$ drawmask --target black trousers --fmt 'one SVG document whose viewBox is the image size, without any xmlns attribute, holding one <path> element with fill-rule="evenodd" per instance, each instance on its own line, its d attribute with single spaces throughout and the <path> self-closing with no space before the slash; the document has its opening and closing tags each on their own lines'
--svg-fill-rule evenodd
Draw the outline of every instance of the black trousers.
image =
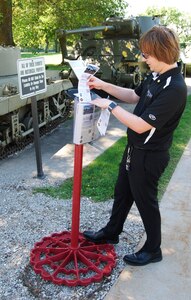
<svg viewBox="0 0 191 300">
<path fill-rule="evenodd" d="M 122 232 L 124 223 L 133 204 L 135 202 L 141 217 L 146 233 L 147 238 L 144 246 L 144 250 L 149 251 L 156 251 L 160 248 L 161 242 L 161 218 L 159 209 L 159 205 L 157 197 L 158 189 L 158 183 L 159 179 L 169 162 L 169 151 L 152 151 L 133 148 L 131 155 L 130 170 L 126 171 L 127 146 L 124 152 L 119 168 L 119 172 L 114 194 L 114 201 L 111 216 L 109 221 L 103 229 L 105 233 L 109 236 L 119 235 Z"/>
</svg>

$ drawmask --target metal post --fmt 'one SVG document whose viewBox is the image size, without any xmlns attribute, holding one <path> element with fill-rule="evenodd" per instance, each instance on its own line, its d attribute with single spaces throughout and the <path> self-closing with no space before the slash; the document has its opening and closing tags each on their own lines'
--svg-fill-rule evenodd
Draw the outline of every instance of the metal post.
<svg viewBox="0 0 191 300">
<path fill-rule="evenodd" d="M 77 248 L 78 246 L 79 231 L 80 215 L 80 202 L 81 192 L 82 174 L 82 170 L 83 150 L 83 145 L 75 145 L 74 162 L 74 176 L 73 193 L 72 212 L 72 220 L 71 239 L 71 247 L 73 248 Z"/>
<path fill-rule="evenodd" d="M 42 160 L 40 148 L 40 139 L 38 122 L 38 118 L 37 103 L 36 96 L 32 96 L 31 99 L 32 116 L 33 120 L 34 139 L 35 150 L 36 154 L 37 172 L 37 177 L 42 179 L 44 178 L 44 174 L 42 168 Z"/>
</svg>

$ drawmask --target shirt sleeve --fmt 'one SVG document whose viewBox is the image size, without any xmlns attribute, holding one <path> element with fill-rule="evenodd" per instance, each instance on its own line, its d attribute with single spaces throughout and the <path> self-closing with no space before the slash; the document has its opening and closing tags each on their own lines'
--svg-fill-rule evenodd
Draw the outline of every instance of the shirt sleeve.
<svg viewBox="0 0 191 300">
<path fill-rule="evenodd" d="M 140 97 L 142 96 L 142 95 L 145 91 L 146 89 L 147 91 L 147 84 L 152 80 L 153 76 L 151 74 L 143 80 L 141 82 L 134 90 L 136 94 Z"/>
<path fill-rule="evenodd" d="M 162 90 L 160 94 L 154 100 L 146 109 L 142 114 L 140 117 L 149 124 L 157 129 L 160 129 L 175 116 L 176 116 L 177 113 L 177 117 L 183 109 L 185 105 L 185 96 L 183 92 L 179 89 L 165 88 L 167 89 Z"/>
<path fill-rule="evenodd" d="M 139 86 L 134 89 L 135 93 L 140 97 L 142 93 L 143 88 L 143 84 L 142 82 Z"/>
</svg>

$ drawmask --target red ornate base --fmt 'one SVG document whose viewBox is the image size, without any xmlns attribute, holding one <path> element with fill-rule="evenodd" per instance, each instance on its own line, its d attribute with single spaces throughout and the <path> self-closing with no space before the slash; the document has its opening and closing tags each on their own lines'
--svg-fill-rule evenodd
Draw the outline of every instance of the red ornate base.
<svg viewBox="0 0 191 300">
<path fill-rule="evenodd" d="M 34 270 L 38 274 L 40 274 L 43 279 L 51 281 L 56 284 L 62 285 L 73 286 L 80 285 L 84 286 L 94 282 L 100 281 L 105 276 L 109 276 L 116 263 L 115 261 L 116 255 L 113 245 L 105 244 L 100 244 L 98 245 L 88 241 L 84 238 L 82 234 L 79 234 L 77 247 L 72 247 L 71 238 L 71 233 L 67 231 L 64 231 L 60 233 L 55 233 L 48 237 L 44 237 L 41 241 L 36 243 L 31 251 L 30 262 Z"/>
</svg>

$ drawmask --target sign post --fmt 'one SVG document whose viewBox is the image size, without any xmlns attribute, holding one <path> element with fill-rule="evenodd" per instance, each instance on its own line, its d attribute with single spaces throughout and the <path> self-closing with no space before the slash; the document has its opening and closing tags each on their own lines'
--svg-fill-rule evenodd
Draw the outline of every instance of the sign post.
<svg viewBox="0 0 191 300">
<path fill-rule="evenodd" d="M 36 155 L 37 171 L 37 177 L 43 179 L 44 175 L 42 167 L 42 161 L 40 147 L 40 139 L 39 134 L 38 117 L 37 102 L 36 95 L 47 91 L 46 82 L 45 63 L 43 57 L 36 57 L 38 58 L 22 59 L 18 59 L 17 63 L 18 75 L 19 84 L 20 98 L 23 99 L 31 97 L 31 105 L 33 122 L 34 138 L 34 142 Z"/>
</svg>

